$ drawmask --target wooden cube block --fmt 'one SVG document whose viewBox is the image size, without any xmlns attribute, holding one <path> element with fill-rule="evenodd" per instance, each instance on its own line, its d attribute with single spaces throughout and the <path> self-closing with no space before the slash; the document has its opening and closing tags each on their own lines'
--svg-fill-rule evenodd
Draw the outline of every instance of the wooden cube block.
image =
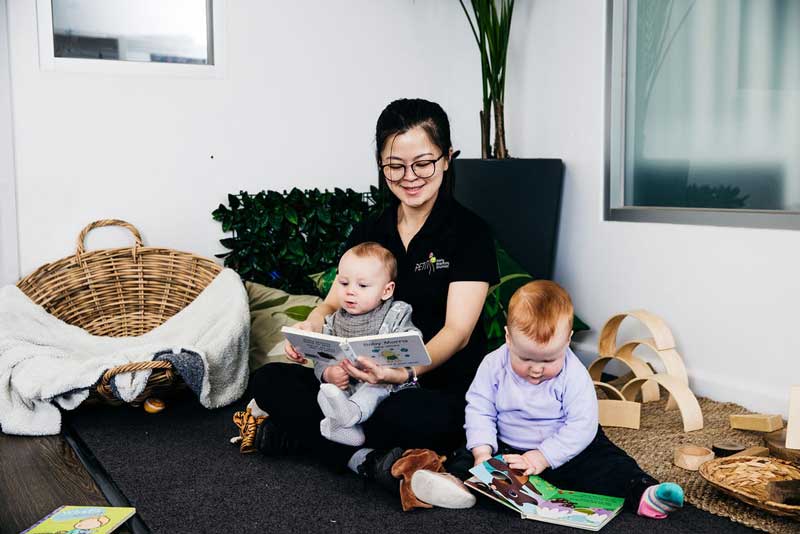
<svg viewBox="0 0 800 534">
<path fill-rule="evenodd" d="M 758 414 L 737 414 L 735 415 L 730 415 L 730 426 L 734 429 L 748 430 L 764 432 L 771 432 L 783 428 L 783 421 L 780 415 Z"/>
</svg>

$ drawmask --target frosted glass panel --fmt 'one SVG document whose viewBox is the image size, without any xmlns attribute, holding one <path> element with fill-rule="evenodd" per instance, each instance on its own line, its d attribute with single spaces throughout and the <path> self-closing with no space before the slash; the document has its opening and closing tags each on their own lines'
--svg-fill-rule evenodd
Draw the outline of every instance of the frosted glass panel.
<svg viewBox="0 0 800 534">
<path fill-rule="evenodd" d="M 625 97 L 624 206 L 648 206 L 800 211 L 800 17 L 800 0 L 630 0 L 627 5 L 627 27 Z"/>
<path fill-rule="evenodd" d="M 56 57 L 151 62 L 205 64 L 214 64 L 211 43 L 210 1 L 205 0 L 52 0 L 54 51 Z"/>
</svg>

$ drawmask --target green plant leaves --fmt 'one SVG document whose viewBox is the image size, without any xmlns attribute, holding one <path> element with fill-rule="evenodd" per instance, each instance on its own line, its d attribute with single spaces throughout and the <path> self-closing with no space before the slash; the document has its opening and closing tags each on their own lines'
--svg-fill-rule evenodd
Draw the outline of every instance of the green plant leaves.
<svg viewBox="0 0 800 534">
<path fill-rule="evenodd" d="M 294 225 L 298 225 L 299 221 L 297 213 L 291 206 L 287 206 L 284 213 L 287 221 Z"/>
<path fill-rule="evenodd" d="M 318 286 L 308 274 L 326 271 L 337 264 L 347 238 L 355 225 L 367 217 L 378 213 L 388 204 L 390 192 L 372 186 L 370 193 L 339 189 L 322 191 L 318 189 L 302 190 L 295 188 L 288 192 L 264 191 L 253 194 L 242 190 L 238 195 L 228 194 L 228 205 L 220 204 L 212 213 L 213 219 L 221 223 L 222 231 L 232 233 L 219 241 L 229 251 L 215 256 L 224 258 L 225 266 L 234 269 L 245 279 L 296 294 L 327 294 L 321 288 L 330 287 L 331 277 L 326 278 L 326 283 Z"/>
<path fill-rule="evenodd" d="M 323 271 L 309 275 L 309 277 L 315 284 L 319 294 L 323 296 L 327 295 L 331 288 L 336 277 L 337 269 L 335 266 Z"/>
<path fill-rule="evenodd" d="M 462 0 L 458 0 L 467 18 L 480 53 L 482 82 L 482 98 L 483 102 L 482 117 L 482 153 L 486 157 L 491 154 L 489 143 L 489 120 L 490 108 L 493 104 L 495 110 L 495 157 L 506 158 L 503 111 L 507 56 L 514 5 L 514 0 L 471 0 L 472 16 Z"/>
<path fill-rule="evenodd" d="M 505 334 L 504 329 L 506 325 L 508 304 L 514 292 L 520 287 L 535 279 L 496 241 L 495 243 L 497 264 L 500 277 L 500 283 L 490 287 L 483 310 L 483 324 L 487 337 L 489 351 L 494 350 L 505 342 Z M 588 325 L 575 315 L 573 315 L 573 331 L 577 332 L 591 329 Z"/>
</svg>

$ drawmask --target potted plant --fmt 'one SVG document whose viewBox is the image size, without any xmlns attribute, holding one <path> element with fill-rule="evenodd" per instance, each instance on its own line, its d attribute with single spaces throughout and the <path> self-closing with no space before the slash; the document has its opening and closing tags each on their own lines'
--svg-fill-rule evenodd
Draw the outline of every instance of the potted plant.
<svg viewBox="0 0 800 534">
<path fill-rule="evenodd" d="M 474 37 L 480 51 L 483 105 L 480 115 L 482 159 L 494 158 L 505 159 L 508 155 L 505 139 L 504 120 L 504 97 L 507 54 L 514 6 L 514 0 L 471 0 L 472 16 L 462 0 L 458 0 L 467 18 Z M 492 108 L 494 112 L 495 135 L 493 151 L 489 141 Z"/>
<path fill-rule="evenodd" d="M 482 217 L 490 226 L 509 255 L 522 265 L 534 279 L 551 279 L 553 274 L 563 179 L 563 162 L 559 159 L 529 159 L 511 158 L 505 141 L 504 118 L 506 70 L 514 0 L 470 0 L 469 5 L 463 0 L 459 0 L 480 53 L 483 98 L 480 116 L 482 157 L 478 159 L 458 158 L 454 161 L 455 175 L 454 194 L 459 201 Z M 502 243 L 502 236 L 508 235 L 516 228 L 536 229 L 529 235 L 525 247 L 519 239 L 512 243 Z M 492 116 L 494 120 L 494 147 L 489 144 Z"/>
</svg>

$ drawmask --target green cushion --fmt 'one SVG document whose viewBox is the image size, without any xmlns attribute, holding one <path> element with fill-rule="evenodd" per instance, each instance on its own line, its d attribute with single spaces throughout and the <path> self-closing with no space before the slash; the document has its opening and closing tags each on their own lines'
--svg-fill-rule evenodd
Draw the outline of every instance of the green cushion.
<svg viewBox="0 0 800 534">
<path fill-rule="evenodd" d="M 488 339 L 488 347 L 491 352 L 505 342 L 504 328 L 507 320 L 507 310 L 509 301 L 514 292 L 520 287 L 534 279 L 517 261 L 513 259 L 501 245 L 496 242 L 496 253 L 500 282 L 490 288 L 484 308 L 483 320 Z M 573 327 L 574 332 L 589 330 L 589 326 L 574 314 Z"/>
<path fill-rule="evenodd" d="M 291 295 L 281 290 L 264 286 L 256 283 L 246 282 L 245 286 L 248 292 L 251 321 L 251 328 L 249 362 L 251 373 L 266 363 L 280 362 L 285 363 L 292 362 L 285 356 L 284 347 L 285 338 L 281 332 L 282 326 L 291 326 L 306 318 L 312 309 L 322 301 L 319 297 L 311 295 Z M 311 363 L 305 365 L 310 367 Z"/>
</svg>

